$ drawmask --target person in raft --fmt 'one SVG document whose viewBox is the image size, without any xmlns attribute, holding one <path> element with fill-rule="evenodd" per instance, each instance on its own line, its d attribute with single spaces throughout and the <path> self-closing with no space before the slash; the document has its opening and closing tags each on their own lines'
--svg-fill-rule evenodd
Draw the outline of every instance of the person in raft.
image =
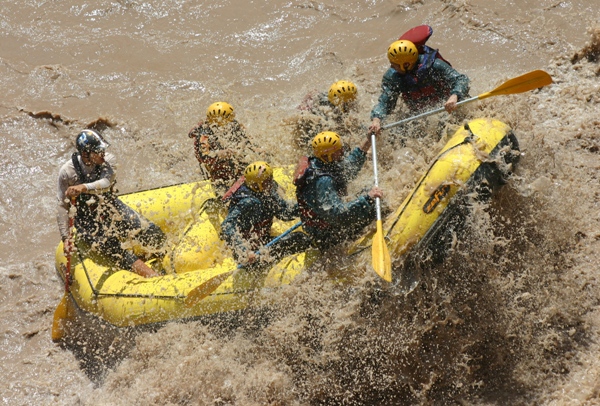
<svg viewBox="0 0 600 406">
<path fill-rule="evenodd" d="M 279 187 L 273 178 L 273 171 L 270 165 L 263 161 L 252 162 L 245 170 L 244 174 L 224 195 L 223 200 L 228 206 L 228 213 L 221 226 L 221 238 L 227 242 L 228 246 L 232 249 L 234 257 L 239 264 L 256 266 L 260 266 L 292 254 L 306 250 L 310 247 L 310 240 L 307 235 L 300 231 L 291 233 L 284 237 L 268 249 L 263 251 L 258 256 L 254 253 L 271 240 L 271 227 L 275 217 L 281 220 L 290 221 L 299 216 L 298 205 L 294 202 L 283 199 L 278 192 Z"/>
<path fill-rule="evenodd" d="M 133 238 L 145 248 L 151 257 L 163 255 L 166 237 L 160 228 L 137 213 L 121 201 L 114 193 L 116 158 L 105 151 L 109 144 L 95 130 L 85 129 L 78 134 L 76 140 L 76 151 L 60 169 L 58 179 L 58 205 L 57 222 L 63 243 L 67 248 L 66 240 L 70 237 L 69 220 L 69 211 L 73 201 L 75 206 L 74 223 L 78 237 L 100 255 L 112 261 L 121 269 L 129 269 L 145 278 L 160 275 L 135 255 L 131 249 L 122 248 L 121 239 Z"/>
<path fill-rule="evenodd" d="M 245 129 L 235 118 L 234 108 L 227 102 L 215 102 L 208 107 L 205 121 L 201 121 L 189 132 L 188 136 L 194 139 L 194 145 L 195 155 L 200 165 L 202 171 L 221 195 L 241 176 L 247 164 L 247 153 L 254 151 L 247 136 Z"/>
<path fill-rule="evenodd" d="M 378 134 L 381 129 L 381 122 L 393 111 L 400 95 L 412 115 L 416 115 L 443 102 L 445 108 L 449 113 L 455 110 L 457 102 L 468 97 L 470 78 L 454 70 L 451 65 L 442 58 L 438 51 L 423 45 L 432 33 L 431 26 L 419 26 L 409 31 L 389 46 L 387 54 L 391 67 L 387 70 L 382 79 L 381 92 L 377 103 L 371 112 L 372 123 L 369 130 Z M 407 39 L 402 39 L 409 37 L 417 42 L 419 47 L 413 42 Z"/>
<path fill-rule="evenodd" d="M 346 240 L 354 238 L 360 234 L 366 226 L 376 219 L 375 198 L 383 196 L 382 189 L 374 187 L 367 192 L 346 204 L 342 199 L 347 193 L 347 183 L 355 178 L 366 161 L 366 155 L 371 146 L 371 141 L 369 136 L 360 147 L 356 147 L 344 157 L 342 140 L 335 132 L 321 132 L 312 141 L 313 156 L 301 158 L 294 177 L 296 192 L 303 228 L 310 235 L 313 245 L 321 250 L 325 250 Z"/>
<path fill-rule="evenodd" d="M 359 123 L 349 119 L 351 113 L 357 112 L 357 88 L 355 84 L 347 80 L 340 80 L 332 84 L 327 93 L 314 91 L 307 94 L 297 108 L 301 111 L 302 115 L 296 123 L 295 134 L 295 141 L 298 146 L 310 148 L 310 142 L 318 133 L 323 131 L 324 128 L 333 129 L 344 137 L 348 135 L 359 127 Z"/>
</svg>

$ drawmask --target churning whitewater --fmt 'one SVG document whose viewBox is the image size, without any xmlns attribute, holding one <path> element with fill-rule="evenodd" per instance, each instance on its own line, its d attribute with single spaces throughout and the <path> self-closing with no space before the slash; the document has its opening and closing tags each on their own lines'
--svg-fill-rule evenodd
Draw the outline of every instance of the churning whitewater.
<svg viewBox="0 0 600 406">
<path fill-rule="evenodd" d="M 1 356 L 0 398 L 4 404 L 165 405 L 331 405 L 494 404 L 594 405 L 599 403 L 600 349 L 598 258 L 600 254 L 600 207 L 598 154 L 600 150 L 600 11 L 593 0 L 552 2 L 429 0 L 420 1 L 252 2 L 234 0 L 217 3 L 185 1 L 121 1 L 88 3 L 27 1 L 3 4 L 0 61 L 2 93 L 0 130 L 2 263 L 0 267 Z M 76 333 L 63 346 L 52 343 L 50 333 L 54 311 L 65 290 L 54 268 L 54 252 L 60 239 L 56 223 L 56 186 L 58 170 L 74 149 L 74 138 L 81 129 L 92 126 L 104 133 L 120 163 L 117 173 L 120 194 L 202 179 L 188 134 L 215 100 L 226 100 L 236 107 L 237 118 L 275 166 L 293 165 L 304 152 L 295 143 L 300 113 L 297 107 L 308 92 L 325 91 L 335 80 L 351 80 L 358 88 L 358 111 L 346 123 L 353 146 L 361 142 L 387 66 L 386 47 L 406 30 L 422 23 L 434 27 L 429 43 L 471 80 L 472 97 L 530 70 L 543 69 L 552 76 L 553 84 L 524 94 L 494 97 L 463 107 L 464 120 L 487 116 L 508 123 L 520 143 L 521 157 L 506 185 L 487 203 L 472 202 L 464 231 L 455 235 L 444 262 L 421 269 L 423 283 L 406 297 L 374 275 L 369 261 L 355 263 L 336 250 L 288 286 L 271 292 L 267 302 L 254 301 L 246 310 L 184 322 L 170 322 L 146 328 L 116 328 L 93 317 L 83 317 Z M 399 206 L 460 122 L 449 122 L 440 140 L 433 135 L 445 113 L 427 119 L 405 131 L 384 131 L 378 141 L 379 181 L 390 209 Z M 372 186 L 373 171 L 366 167 L 352 186 L 350 195 Z M 407 112 L 398 109 L 392 121 L 403 119 Z"/>
</svg>

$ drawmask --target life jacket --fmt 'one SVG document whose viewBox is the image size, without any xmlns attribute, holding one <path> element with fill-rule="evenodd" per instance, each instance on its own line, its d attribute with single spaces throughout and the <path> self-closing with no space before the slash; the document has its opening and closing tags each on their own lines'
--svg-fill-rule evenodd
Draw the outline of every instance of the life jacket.
<svg viewBox="0 0 600 406">
<path fill-rule="evenodd" d="M 195 138 L 194 145 L 196 157 L 200 164 L 204 164 L 208 172 L 211 181 L 222 181 L 226 184 L 242 175 L 245 164 L 237 162 L 229 158 L 220 158 L 215 156 L 211 156 L 211 152 L 223 149 L 222 145 L 213 137 L 214 133 L 210 126 L 203 124 L 190 131 L 189 136 Z M 240 126 L 236 123 L 232 131 L 240 131 Z"/>
<path fill-rule="evenodd" d="M 79 161 L 80 153 L 76 152 L 72 154 L 71 160 L 78 178 L 82 183 L 91 183 L 100 179 L 102 170 L 102 165 L 95 166 L 93 171 L 86 175 Z M 76 199 L 78 215 L 86 215 L 86 212 L 93 212 L 97 209 L 100 196 L 87 193 L 81 193 Z M 101 195 L 106 199 L 110 199 L 114 197 L 113 194 L 112 187 L 111 185 L 111 190 L 102 194 Z"/>
<path fill-rule="evenodd" d="M 406 40 L 410 41 L 416 45 L 419 54 L 427 54 L 431 53 L 437 58 L 442 60 L 448 64 L 448 65 L 453 66 L 446 59 L 442 57 L 438 50 L 431 48 L 425 44 L 433 33 L 432 27 L 427 25 L 420 25 L 409 30 L 399 37 L 399 40 Z"/>
<path fill-rule="evenodd" d="M 255 250 L 261 242 L 266 239 L 269 239 L 271 230 L 273 223 L 273 215 L 261 220 L 256 223 L 251 225 L 247 230 L 238 230 L 245 241 L 255 241 L 257 246 L 250 247 Z M 231 207 L 235 205 L 245 198 L 255 198 L 259 200 L 264 204 L 266 203 L 254 192 L 244 184 L 245 179 L 242 175 L 225 194 L 222 199 L 224 203 L 227 203 Z"/>
<path fill-rule="evenodd" d="M 317 167 L 314 162 L 319 158 L 313 157 L 309 158 L 305 156 L 301 157 L 295 171 L 293 182 L 296 187 L 296 194 L 301 220 L 305 226 L 311 227 L 323 230 L 328 228 L 332 225 L 324 220 L 319 218 L 316 212 L 311 208 L 303 197 L 303 189 L 308 184 L 316 181 L 319 177 L 328 176 L 332 178 L 334 182 L 334 186 L 338 194 L 342 196 L 347 195 L 347 184 L 345 178 L 339 173 L 331 171 L 326 167 Z"/>
<path fill-rule="evenodd" d="M 436 81 L 423 86 L 421 84 L 426 76 L 428 71 L 436 60 L 439 59 L 451 66 L 451 64 L 441 56 L 437 49 L 431 48 L 425 44 L 433 33 L 432 27 L 425 25 L 421 25 L 413 28 L 403 34 L 398 40 L 408 40 L 414 43 L 418 50 L 419 54 L 419 64 L 415 70 L 402 76 L 402 81 L 405 87 L 408 91 L 402 93 L 402 98 L 405 103 L 413 109 L 423 109 L 431 105 L 439 104 L 444 99 L 448 96 L 449 89 L 447 84 L 441 81 Z"/>
</svg>

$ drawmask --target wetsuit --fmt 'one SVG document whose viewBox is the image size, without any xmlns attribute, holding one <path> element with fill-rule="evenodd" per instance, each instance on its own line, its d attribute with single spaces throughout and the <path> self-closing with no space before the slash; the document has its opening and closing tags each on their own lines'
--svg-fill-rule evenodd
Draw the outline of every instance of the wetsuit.
<svg viewBox="0 0 600 406">
<path fill-rule="evenodd" d="M 438 106 L 443 103 L 453 94 L 457 95 L 459 101 L 468 97 L 469 87 L 469 80 L 467 76 L 459 73 L 448 64 L 436 56 L 437 51 L 427 47 L 427 53 L 420 54 L 416 67 L 413 71 L 403 75 L 392 68 L 388 69 L 382 79 L 382 91 L 377 104 L 371 112 L 371 119 L 376 118 L 383 119 L 393 111 L 400 95 L 412 114 L 417 114 L 429 108 Z"/>
<path fill-rule="evenodd" d="M 94 165 L 88 166 L 84 164 L 79 154 L 75 153 L 60 169 L 58 180 L 58 209 L 57 220 L 61 237 L 64 241 L 69 237 L 68 212 L 70 204 L 65 194 L 69 186 L 85 184 L 87 188 L 87 192 L 80 194 L 76 200 L 76 211 L 74 222 L 78 232 L 77 236 L 99 254 L 115 262 L 120 269 L 131 269 L 131 265 L 139 258 L 131 250 L 123 249 L 121 245 L 121 239 L 135 239 L 150 252 L 161 256 L 166 237 L 160 228 L 137 213 L 116 197 L 112 192 L 116 175 L 114 171 L 116 160 L 112 154 L 105 153 L 105 162 L 101 165 Z"/>
<path fill-rule="evenodd" d="M 221 238 L 225 240 L 233 251 L 236 261 L 247 258 L 245 253 L 249 250 L 253 252 L 263 246 L 271 240 L 271 228 L 274 217 L 286 221 L 292 220 L 298 216 L 298 206 L 293 202 L 284 200 L 278 193 L 276 183 L 269 193 L 254 192 L 243 183 L 227 200 L 229 207 L 228 213 L 221 226 Z M 308 249 L 310 245 L 310 239 L 303 232 L 293 232 L 283 238 L 271 247 L 269 253 L 272 258 L 277 259 Z"/>
<path fill-rule="evenodd" d="M 313 243 L 321 250 L 326 249 L 341 242 L 355 237 L 369 224 L 376 218 L 375 201 L 366 194 L 346 203 L 341 198 L 347 194 L 346 188 L 347 182 L 355 178 L 366 161 L 366 153 L 359 148 L 355 148 L 341 162 L 328 164 L 314 157 L 308 158 L 308 162 L 303 165 L 307 168 L 298 170 L 295 181 L 297 198 L 304 230 L 310 235 Z"/>
</svg>

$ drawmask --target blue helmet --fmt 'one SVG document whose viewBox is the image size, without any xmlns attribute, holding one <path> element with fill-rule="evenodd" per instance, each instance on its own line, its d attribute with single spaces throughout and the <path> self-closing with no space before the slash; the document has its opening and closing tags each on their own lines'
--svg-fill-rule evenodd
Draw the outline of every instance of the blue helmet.
<svg viewBox="0 0 600 406">
<path fill-rule="evenodd" d="M 76 139 L 76 147 L 79 153 L 88 152 L 104 152 L 109 145 L 108 143 L 104 141 L 100 135 L 94 130 L 86 129 L 79 133 Z"/>
</svg>

